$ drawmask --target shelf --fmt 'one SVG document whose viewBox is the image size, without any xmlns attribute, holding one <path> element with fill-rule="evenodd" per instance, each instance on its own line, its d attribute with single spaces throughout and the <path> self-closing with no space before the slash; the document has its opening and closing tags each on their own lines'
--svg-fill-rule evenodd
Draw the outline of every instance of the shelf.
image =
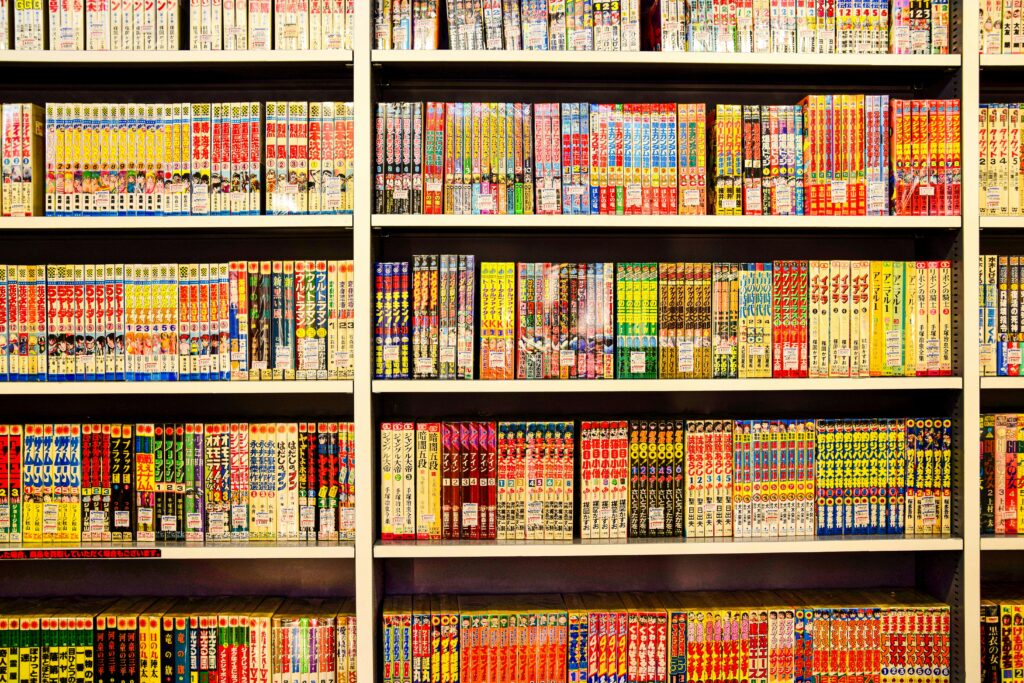
<svg viewBox="0 0 1024 683">
<path fill-rule="evenodd" d="M 59 556 L 44 559 L 102 559 L 106 560 L 129 559 L 198 560 L 310 559 L 354 559 L 354 544 L 315 545 L 298 543 L 284 544 L 190 544 L 186 543 L 154 544 L 91 544 L 60 546 L 18 545 L 0 545 L 0 559 L 33 559 L 32 552 L 44 555 L 54 554 Z M 159 557 L 147 557 L 137 551 L 148 551 L 159 550 Z M 25 557 L 11 557 L 25 552 Z M 58 555 L 66 552 L 68 556 L 63 558 Z"/>
<path fill-rule="evenodd" d="M 171 64 L 184 66 L 229 65 L 239 65 L 273 63 L 322 63 L 351 64 L 353 60 L 353 50 L 225 50 L 111 51 L 24 51 L 9 50 L 0 52 L 0 64 L 81 65 L 90 64 L 121 67 L 126 66 Z"/>
<path fill-rule="evenodd" d="M 1020 68 L 1024 68 L 1024 54 L 995 54 L 991 55 L 985 54 L 979 55 L 981 68 L 996 68 L 1001 69 Z"/>
<path fill-rule="evenodd" d="M 1024 377 L 982 377 L 980 380 L 980 388 L 983 390 L 1024 390 Z"/>
<path fill-rule="evenodd" d="M 245 394 L 353 394 L 353 382 L 341 380 L 329 381 L 254 381 L 193 381 L 171 382 L 164 381 L 144 382 L 12 382 L 0 383 L 0 395 L 134 395 L 157 394 L 216 394 L 220 395 Z"/>
<path fill-rule="evenodd" d="M 0 230 L 58 229 L 81 230 L 146 230 L 150 229 L 213 230 L 221 229 L 228 230 L 288 229 L 331 228 L 352 229 L 353 215 L 233 215 L 229 216 L 170 216 L 148 217 L 111 217 L 97 216 L 75 217 L 48 216 L 32 217 L 0 217 Z"/>
<path fill-rule="evenodd" d="M 1000 551 L 1015 551 L 1024 550 L 1024 536 L 989 536 L 980 538 L 980 546 L 981 550 Z"/>
<path fill-rule="evenodd" d="M 928 377 L 914 378 L 880 377 L 847 379 L 836 378 L 820 379 L 744 379 L 676 380 L 669 379 L 603 380 L 374 380 L 372 384 L 373 393 L 575 393 L 598 392 L 610 393 L 653 392 L 739 392 L 762 391 L 829 391 L 898 390 L 961 390 L 963 379 L 956 377 Z M 1019 379 L 1024 388 L 1024 378 Z"/>
<path fill-rule="evenodd" d="M 375 214 L 371 220 L 374 228 L 450 229 L 457 228 L 514 228 L 518 229 L 543 228 L 625 229 L 632 228 L 661 229 L 745 229 L 762 230 L 783 229 L 804 230 L 849 229 L 947 230 L 959 229 L 963 223 L 961 217 L 868 216 L 845 217 L 819 216 L 624 216 L 598 215 L 575 216 L 561 215 L 490 215 L 486 216 L 442 215 L 393 215 Z"/>
<path fill-rule="evenodd" d="M 751 540 L 720 539 L 716 540 L 686 540 L 632 539 L 617 541 L 585 541 L 577 539 L 572 542 L 476 541 L 442 542 L 378 542 L 374 547 L 374 558 L 470 558 L 632 556 L 765 554 L 822 553 L 953 551 L 963 550 L 963 539 L 947 537 L 889 538 L 832 538 L 822 539 L 810 537 L 805 539 Z"/>
<path fill-rule="evenodd" d="M 518 64 L 602 64 L 635 66 L 644 65 L 699 65 L 756 68 L 794 67 L 804 69 L 867 68 L 915 69 L 958 68 L 961 64 L 961 55 L 893 55 L 783 54 L 664 52 L 574 51 L 455 50 L 373 50 L 370 59 L 376 64 L 442 64 L 483 63 Z"/>
<path fill-rule="evenodd" d="M 1005 217 L 987 216 L 981 216 L 979 222 L 981 229 L 1005 229 L 1009 230 L 1018 229 L 1024 229 L 1024 216 L 1009 216 Z"/>
</svg>

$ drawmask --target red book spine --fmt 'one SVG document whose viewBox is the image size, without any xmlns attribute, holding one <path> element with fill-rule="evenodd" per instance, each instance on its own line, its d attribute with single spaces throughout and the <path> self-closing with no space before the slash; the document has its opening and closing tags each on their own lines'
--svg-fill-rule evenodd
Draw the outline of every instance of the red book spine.
<svg viewBox="0 0 1024 683">
<path fill-rule="evenodd" d="M 485 491 L 486 495 L 487 519 L 486 535 L 481 536 L 488 540 L 495 540 L 497 536 L 497 489 L 497 428 L 494 422 L 487 423 L 486 458 L 487 465 L 486 469 L 487 479 Z"/>
<path fill-rule="evenodd" d="M 462 539 L 479 539 L 479 491 L 478 487 L 479 469 L 478 434 L 477 423 L 460 423 L 460 461 L 462 493 L 460 532 Z"/>
</svg>

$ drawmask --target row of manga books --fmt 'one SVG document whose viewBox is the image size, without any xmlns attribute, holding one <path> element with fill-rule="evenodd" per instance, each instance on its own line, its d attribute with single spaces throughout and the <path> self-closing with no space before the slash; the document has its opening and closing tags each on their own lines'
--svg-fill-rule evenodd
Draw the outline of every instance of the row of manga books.
<svg viewBox="0 0 1024 683">
<path fill-rule="evenodd" d="M 982 376 L 1019 376 L 1021 372 L 1021 345 L 1024 340 L 1024 325 L 1021 313 L 1021 292 L 1024 288 L 1024 257 L 1000 255 L 980 255 L 979 288 L 980 293 L 979 318 L 981 343 L 980 348 L 979 365 Z"/>
<path fill-rule="evenodd" d="M 733 8 L 718 0 L 699 0 L 691 4 L 678 0 L 626 0 L 606 3 L 577 0 L 452 0 L 444 13 L 438 0 L 409 1 L 375 0 L 375 45 L 376 49 L 433 50 L 443 46 L 442 33 L 447 33 L 447 47 L 454 50 L 513 50 L 626 51 L 865 54 L 947 54 L 949 50 L 949 0 L 873 0 L 859 4 L 850 0 L 745 0 Z"/>
<path fill-rule="evenodd" d="M 390 422 L 381 424 L 381 540 L 557 540 L 671 537 L 783 538 L 848 535 L 949 535 L 952 517 L 952 424 L 950 419 L 744 420 L 603 420 L 550 422 Z"/>
<path fill-rule="evenodd" d="M 981 450 L 980 455 L 981 477 L 981 530 L 982 534 L 1015 535 L 1024 531 L 1024 473 L 1024 467 L 1018 467 L 1018 453 L 1024 453 L 1024 417 L 1015 413 L 983 414 L 981 418 Z"/>
<path fill-rule="evenodd" d="M 444 300 L 439 297 L 441 272 L 423 264 L 437 261 L 437 256 L 414 256 L 411 288 L 409 262 L 377 263 L 375 281 L 375 377 L 379 379 L 473 379 L 474 339 L 478 345 L 479 379 L 662 379 L 794 377 L 950 376 L 952 372 L 952 269 L 950 261 L 779 261 L 764 263 L 481 263 L 478 307 L 472 295 L 476 264 L 471 256 L 439 256 L 461 267 L 445 272 Z"/>
<path fill-rule="evenodd" d="M 629 681 L 846 680 L 852 678 L 902 680 L 919 678 L 937 683 L 950 680 L 950 606 L 911 589 L 841 590 L 673 593 L 619 593 L 477 596 L 389 596 L 384 599 L 382 618 L 383 683 L 432 681 L 474 683 L 511 683 L 515 681 Z"/>
<path fill-rule="evenodd" d="M 282 541 L 333 542 L 354 540 L 355 456 L 353 424 L 345 422 L 279 423 L 59 424 L 0 425 L 0 512 L 0 542 L 53 545 L 98 542 L 269 542 Z"/>
<path fill-rule="evenodd" d="M 997 683 L 1014 679 L 1015 673 L 1020 667 L 1019 663 L 1024 659 L 1024 594 L 1018 584 L 988 584 L 982 586 L 982 594 L 980 615 L 981 637 L 981 683 Z"/>
<path fill-rule="evenodd" d="M 1024 104 L 981 104 L 979 112 L 979 206 L 981 216 L 1020 216 L 1024 210 L 1024 181 L 1022 177 L 1022 154 L 1024 119 Z"/>
<path fill-rule="evenodd" d="M 979 46 L 981 54 L 1024 54 L 1024 23 L 1022 23 L 1021 8 L 1014 0 L 981 0 L 979 4 L 980 16 L 979 25 L 980 31 Z"/>
<path fill-rule="evenodd" d="M 352 261 L 238 261 L 208 264 L 115 264 L 0 266 L 0 381 L 115 381 L 340 380 L 353 378 L 354 287 Z"/>
<path fill-rule="evenodd" d="M 97 598 L 67 600 L 17 599 L 0 602 L 0 661 L 14 670 L 7 673 L 23 683 L 113 683 L 123 681 L 154 683 L 167 680 L 226 681 L 245 683 L 304 680 L 312 669 L 323 683 L 356 683 L 356 618 L 353 598 L 308 599 L 264 597 L 224 598 L 130 597 L 117 599 Z"/>
<path fill-rule="evenodd" d="M 711 213 L 721 215 L 960 215 L 960 104 L 958 100 L 897 100 L 887 96 L 821 95 L 805 97 L 798 106 L 673 104 L 378 102 L 376 128 L 375 213 L 395 214 L 559 214 L 662 215 Z"/>
<path fill-rule="evenodd" d="M 355 0 L 187 0 L 169 0 L 165 2 L 144 2 L 140 0 L 97 0 L 87 3 L 64 0 L 57 2 L 0 0 L 0 50 L 108 51 L 175 51 L 181 49 L 184 35 L 191 50 L 351 50 Z"/>
<path fill-rule="evenodd" d="M 0 216 L 54 215 L 59 216 L 151 216 L 351 213 L 353 206 L 353 106 L 349 102 L 260 102 L 144 104 L 47 104 L 45 109 L 29 104 L 3 104 L 0 134 L 3 175 Z"/>
</svg>

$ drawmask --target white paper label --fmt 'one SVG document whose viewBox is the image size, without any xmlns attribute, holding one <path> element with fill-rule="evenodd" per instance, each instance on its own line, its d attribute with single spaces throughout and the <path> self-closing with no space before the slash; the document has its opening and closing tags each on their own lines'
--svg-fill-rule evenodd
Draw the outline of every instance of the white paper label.
<svg viewBox="0 0 1024 683">
<path fill-rule="evenodd" d="M 931 185 L 920 185 L 919 188 L 919 194 L 924 197 L 930 197 L 935 195 L 935 187 Z"/>
<path fill-rule="evenodd" d="M 114 511 L 114 527 L 117 529 L 126 529 L 130 527 L 130 513 L 127 511 Z"/>
<path fill-rule="evenodd" d="M 748 348 L 748 353 L 752 356 L 762 356 L 766 355 L 766 347 L 762 345 L 750 345 Z"/>
<path fill-rule="evenodd" d="M 437 180 L 427 180 L 426 183 L 426 192 L 441 192 L 443 189 L 443 185 L 441 181 Z"/>
<path fill-rule="evenodd" d="M 902 336 L 899 331 L 891 330 L 886 332 L 886 364 L 890 366 L 897 366 L 902 364 L 902 355 L 903 351 Z"/>
<path fill-rule="evenodd" d="M 436 519 L 436 515 L 432 513 L 425 513 L 420 515 L 420 523 L 424 525 L 433 525 Z"/>
<path fill-rule="evenodd" d="M 434 358 L 426 357 L 424 358 L 417 358 L 415 362 L 415 371 L 419 374 L 430 374 L 434 372 L 435 368 Z"/>
<path fill-rule="evenodd" d="M 7 529 L 10 525 L 10 505 L 6 504 L 0 504 L 0 528 Z"/>
<path fill-rule="evenodd" d="M 831 183 L 831 202 L 836 203 L 845 203 L 848 201 L 847 196 L 847 182 L 842 180 L 833 180 Z"/>
<path fill-rule="evenodd" d="M 279 519 L 282 527 L 290 527 L 295 525 L 296 519 L 296 509 L 292 507 L 286 507 L 286 508 L 279 510 Z"/>
<path fill-rule="evenodd" d="M 776 211 L 780 214 L 787 215 L 793 213 L 793 197 L 791 188 L 787 185 L 779 185 L 776 189 Z"/>
<path fill-rule="evenodd" d="M 192 512 L 186 514 L 186 523 L 188 531 L 198 531 L 202 530 L 202 513 Z"/>
<path fill-rule="evenodd" d="M 176 523 L 176 517 L 173 515 L 162 515 L 160 518 L 160 530 L 163 532 L 174 532 L 177 530 Z"/>
<path fill-rule="evenodd" d="M 573 367 L 576 363 L 576 355 L 574 350 L 561 350 L 559 354 L 560 364 L 563 367 Z"/>
<path fill-rule="evenodd" d="M 530 501 L 527 506 L 527 528 L 541 526 L 543 519 L 543 503 L 539 501 Z"/>
<path fill-rule="evenodd" d="M 867 183 L 867 201 L 866 205 L 868 214 L 881 214 L 886 213 L 886 204 L 887 200 L 886 187 L 885 183 L 878 181 L 871 181 Z"/>
<path fill-rule="evenodd" d="M 386 345 L 383 350 L 383 358 L 385 362 L 398 362 L 400 358 L 400 346 Z"/>
<path fill-rule="evenodd" d="M 798 370 L 799 349 L 791 347 L 787 347 L 783 349 L 783 370 Z"/>
<path fill-rule="evenodd" d="M 231 522 L 232 526 L 245 526 L 248 521 L 248 509 L 246 505 L 242 504 L 235 504 L 231 506 Z"/>
<path fill-rule="evenodd" d="M 441 348 L 439 356 L 441 363 L 456 363 L 456 350 L 451 347 Z"/>
<path fill-rule="evenodd" d="M 664 530 L 665 526 L 664 511 L 664 507 L 649 507 L 649 513 L 648 526 L 650 530 Z"/>
<path fill-rule="evenodd" d="M 699 190 L 693 189 L 686 189 L 683 193 L 683 200 L 684 206 L 691 207 L 700 205 L 700 194 Z"/>
<path fill-rule="evenodd" d="M 869 507 L 867 503 L 858 503 L 854 505 L 854 526 L 860 527 L 863 526 L 867 526 L 869 522 Z"/>
<path fill-rule="evenodd" d="M 726 343 L 722 343 L 715 346 L 715 353 L 719 355 L 731 355 L 733 352 L 735 347 L 731 344 Z"/>
<path fill-rule="evenodd" d="M 640 206 L 642 203 L 642 186 L 638 183 L 631 183 L 626 186 L 626 206 Z"/>
<path fill-rule="evenodd" d="M 851 355 L 851 349 L 848 347 L 841 347 L 835 350 L 839 358 L 849 358 Z"/>
<path fill-rule="evenodd" d="M 500 369 L 505 369 L 505 351 L 491 351 L 488 355 L 488 362 L 490 367 Z"/>
<path fill-rule="evenodd" d="M 922 523 L 926 525 L 931 525 L 935 523 L 937 516 L 937 502 L 935 496 L 923 496 L 920 505 Z"/>
<path fill-rule="evenodd" d="M 1007 365 L 1020 365 L 1022 357 L 1022 349 L 1018 348 L 1012 349 L 1006 349 Z"/>
<path fill-rule="evenodd" d="M 611 518 L 611 508 L 608 506 L 601 506 L 598 510 L 597 517 L 601 520 L 607 520 Z"/>
<path fill-rule="evenodd" d="M 323 510 L 320 519 L 320 532 L 333 533 L 336 529 L 336 522 L 332 510 Z"/>
<path fill-rule="evenodd" d="M 139 526 L 151 526 L 154 522 L 154 513 L 152 508 L 144 507 L 146 508 L 138 508 L 137 515 Z"/>
<path fill-rule="evenodd" d="M 347 507 L 340 510 L 341 526 L 341 531 L 350 531 L 354 529 L 355 525 L 355 507 Z"/>
<path fill-rule="evenodd" d="M 290 348 L 286 346 L 277 346 L 274 358 L 276 369 L 285 370 L 289 370 L 293 369 L 293 366 Z"/>
<path fill-rule="evenodd" d="M 462 367 L 471 368 L 473 367 L 474 356 L 472 351 L 460 351 L 458 354 L 458 366 Z"/>
<path fill-rule="evenodd" d="M 755 206 L 759 208 L 761 207 L 761 188 L 756 186 L 749 186 L 744 188 L 744 200 L 746 205 L 751 207 Z"/>
<path fill-rule="evenodd" d="M 642 351 L 630 351 L 630 373 L 642 373 L 646 371 L 647 367 L 647 354 Z"/>
<path fill-rule="evenodd" d="M 694 366 L 694 345 L 692 341 L 681 341 L 678 346 L 677 353 L 678 371 L 683 372 L 693 372 Z"/>
<path fill-rule="evenodd" d="M 222 536 L 226 533 L 227 527 L 227 513 L 223 511 L 218 511 L 210 513 L 209 522 L 209 527 L 208 531 L 210 535 L 217 536 Z"/>
<path fill-rule="evenodd" d="M 986 206 L 990 209 L 996 209 L 1000 208 L 1001 198 L 1000 188 L 997 186 L 993 187 L 991 186 L 986 188 Z"/>
<path fill-rule="evenodd" d="M 106 523 L 105 525 L 106 519 L 102 510 L 91 510 L 88 517 L 87 524 L 89 531 L 93 532 L 93 533 L 105 531 Z M 2 518 L 0 518 L 0 526 L 4 526 Z"/>
<path fill-rule="evenodd" d="M 474 527 L 478 526 L 478 503 L 467 502 L 463 504 L 462 511 L 462 526 Z"/>
<path fill-rule="evenodd" d="M 483 194 L 479 196 L 478 205 L 479 210 L 483 212 L 490 212 L 494 211 L 494 204 L 493 197 L 489 194 Z"/>
<path fill-rule="evenodd" d="M 721 202 L 723 209 L 734 209 L 738 208 L 737 205 L 737 200 L 733 199 L 723 199 Z"/>
<path fill-rule="evenodd" d="M 271 522 L 271 514 L 267 511 L 259 511 L 254 514 L 253 518 L 254 526 L 262 529 L 270 526 Z"/>
<path fill-rule="evenodd" d="M 299 525 L 301 530 L 312 530 L 315 526 L 315 506 L 305 505 L 300 507 L 300 518 Z"/>
<path fill-rule="evenodd" d="M 395 189 L 393 193 L 393 198 L 396 200 L 402 200 L 400 201 L 408 200 L 409 196 L 409 191 L 406 189 Z"/>
</svg>

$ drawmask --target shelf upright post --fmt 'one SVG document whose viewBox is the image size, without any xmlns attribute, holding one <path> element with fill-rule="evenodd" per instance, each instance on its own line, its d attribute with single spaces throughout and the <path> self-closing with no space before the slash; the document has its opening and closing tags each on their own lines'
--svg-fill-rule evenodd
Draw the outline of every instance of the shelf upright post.
<svg viewBox="0 0 1024 683">
<path fill-rule="evenodd" d="M 375 618 L 376 612 L 373 551 L 374 531 L 373 421 L 371 388 L 372 340 L 370 321 L 373 304 L 371 289 L 372 248 L 371 241 L 372 182 L 371 171 L 373 125 L 371 44 L 373 32 L 372 2 L 360 0 L 355 3 L 353 42 L 354 162 L 353 270 L 355 299 L 353 418 L 355 425 L 356 459 L 356 510 L 355 589 L 357 624 L 357 668 L 359 681 L 372 683 L 376 677 Z"/>
<path fill-rule="evenodd" d="M 980 387 L 979 351 L 980 333 L 977 316 L 979 297 L 980 212 L 978 187 L 980 183 L 978 118 L 980 90 L 979 21 L 978 4 L 961 0 L 959 4 L 962 66 L 960 72 L 961 99 L 962 229 L 961 337 L 963 382 L 961 426 L 961 530 L 964 540 L 962 560 L 962 589 L 961 637 L 962 657 L 950 664 L 964 666 L 963 679 L 967 681 L 981 681 L 981 640 L 977 622 L 980 612 L 981 589 L 980 510 L 980 475 L 977 458 L 979 453 Z"/>
</svg>

